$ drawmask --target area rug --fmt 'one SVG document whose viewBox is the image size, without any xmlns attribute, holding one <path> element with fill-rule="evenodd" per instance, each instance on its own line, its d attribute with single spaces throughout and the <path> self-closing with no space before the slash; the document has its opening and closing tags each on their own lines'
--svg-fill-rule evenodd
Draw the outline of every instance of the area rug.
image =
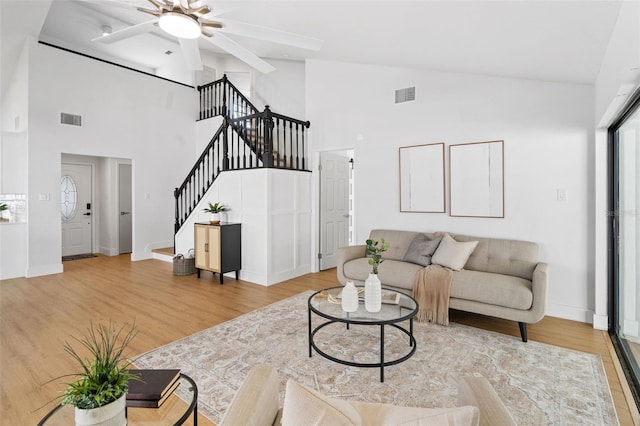
<svg viewBox="0 0 640 426">
<path fill-rule="evenodd" d="M 385 368 L 385 383 L 379 382 L 379 369 L 350 367 L 330 361 L 315 353 L 309 359 L 307 317 L 307 301 L 312 292 L 308 291 L 187 337 L 141 355 L 133 361 L 138 368 L 179 368 L 195 380 L 199 390 L 199 411 L 218 424 L 234 394 L 254 364 L 268 364 L 277 368 L 281 382 L 280 402 L 284 400 L 284 385 L 290 377 L 327 395 L 352 400 L 389 403 L 404 406 L 435 407 L 451 407 L 457 404 L 457 380 L 464 375 L 484 376 L 489 380 L 519 425 L 616 425 L 618 421 L 600 356 L 530 341 L 525 344 L 518 338 L 453 323 L 447 327 L 416 322 L 414 330 L 418 348 L 413 357 L 403 363 Z M 316 335 L 316 343 L 326 352 L 362 362 L 376 362 L 379 350 L 378 327 L 362 326 L 346 330 L 343 325 L 327 326 Z M 386 359 L 392 359 L 407 350 L 407 337 L 391 327 L 385 327 Z M 322 320 L 314 316 L 314 323 Z"/>
</svg>

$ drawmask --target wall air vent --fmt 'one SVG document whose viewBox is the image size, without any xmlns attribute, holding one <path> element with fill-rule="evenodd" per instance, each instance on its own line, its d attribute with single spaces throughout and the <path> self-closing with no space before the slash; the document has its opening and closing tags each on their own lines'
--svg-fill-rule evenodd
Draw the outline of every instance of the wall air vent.
<svg viewBox="0 0 640 426">
<path fill-rule="evenodd" d="M 415 100 L 415 87 L 408 87 L 410 88 L 399 89 L 395 91 L 395 102 L 396 104 Z"/>
<path fill-rule="evenodd" d="M 61 113 L 61 124 L 63 124 L 77 126 L 81 127 L 82 125 L 82 118 L 80 115 L 76 115 L 62 112 L 64 113 Z"/>
</svg>

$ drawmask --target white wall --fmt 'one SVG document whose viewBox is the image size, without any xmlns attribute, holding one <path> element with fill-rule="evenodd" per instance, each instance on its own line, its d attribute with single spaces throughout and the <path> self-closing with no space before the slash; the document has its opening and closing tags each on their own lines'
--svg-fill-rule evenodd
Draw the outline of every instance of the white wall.
<svg viewBox="0 0 640 426">
<path fill-rule="evenodd" d="M 62 271 L 59 196 L 60 161 L 62 152 L 103 157 L 131 158 L 133 164 L 133 260 L 150 258 L 152 248 L 170 245 L 173 239 L 174 206 L 173 189 L 187 173 L 194 162 L 197 92 L 193 89 L 34 43 L 30 46 L 29 69 L 29 141 L 28 160 L 29 174 L 28 197 L 28 277 Z M 82 115 L 83 127 L 59 125 L 61 111 Z M 50 201 L 38 201 L 39 194 L 50 194 Z"/>
<path fill-rule="evenodd" d="M 242 223 L 242 268 L 240 272 L 240 279 L 267 286 L 311 272 L 311 237 L 312 233 L 311 210 L 311 174 L 307 173 L 273 169 L 255 169 L 251 170 L 228 171 L 220 174 L 201 202 L 176 235 L 176 252 L 186 254 L 194 245 L 194 223 L 209 221 L 209 214 L 201 211 L 207 202 L 221 202 L 230 209 L 223 214 L 222 221 Z"/>
<path fill-rule="evenodd" d="M 592 172 L 594 94 L 592 86 L 564 84 L 320 61 L 308 61 L 306 68 L 306 105 L 308 118 L 311 122 L 312 152 L 353 148 L 355 165 L 356 243 L 362 243 L 373 228 L 445 231 L 481 236 L 533 241 L 540 245 L 540 259 L 551 265 L 547 314 L 587 322 L 591 322 L 594 307 L 593 264 L 593 241 L 589 218 L 591 207 L 589 176 Z M 495 140 L 505 140 L 505 219 L 451 217 L 444 214 L 399 213 L 398 147 L 441 142 L 452 144 Z M 395 105 L 394 90 L 410 86 L 416 86 L 416 101 Z M 558 189 L 568 190 L 568 201 L 557 201 Z"/>
</svg>

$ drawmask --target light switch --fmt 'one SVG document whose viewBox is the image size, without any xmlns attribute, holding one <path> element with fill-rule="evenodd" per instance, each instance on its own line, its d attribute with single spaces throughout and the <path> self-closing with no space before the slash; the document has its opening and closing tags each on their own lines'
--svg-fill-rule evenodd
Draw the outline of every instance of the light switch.
<svg viewBox="0 0 640 426">
<path fill-rule="evenodd" d="M 558 189 L 557 192 L 557 200 L 560 201 L 568 201 L 568 190 L 566 189 Z"/>
</svg>

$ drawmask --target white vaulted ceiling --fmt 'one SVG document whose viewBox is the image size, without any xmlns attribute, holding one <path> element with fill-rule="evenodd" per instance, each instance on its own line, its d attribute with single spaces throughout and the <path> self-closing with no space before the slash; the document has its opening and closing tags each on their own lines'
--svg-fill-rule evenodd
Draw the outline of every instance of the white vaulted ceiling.
<svg viewBox="0 0 640 426">
<path fill-rule="evenodd" d="M 203 0 L 217 16 L 323 39 L 324 43 L 320 51 L 308 51 L 239 36 L 228 36 L 267 61 L 271 58 L 296 60 L 317 59 L 492 75 L 541 80 L 592 84 L 597 77 L 601 62 L 620 9 L 621 1 L 534 1 L 522 0 L 500 1 L 304 1 L 256 1 L 248 2 Z M 90 41 L 101 34 L 102 25 L 109 25 L 114 30 L 149 20 L 150 16 L 136 11 L 135 6 L 151 7 L 146 0 L 53 0 L 38 36 L 41 40 L 90 55 L 114 61 L 150 72 L 181 56 L 178 42 L 158 29 L 109 45 Z M 201 39 L 200 46 L 201 52 L 225 53 Z M 3 0 L 3 24 L 13 9 L 5 5 L 13 1 Z M 43 4 L 47 1 L 21 0 L 17 3 Z M 8 17 L 10 21 L 30 19 L 22 15 Z M 165 53 L 168 49 L 175 52 L 171 60 Z"/>
</svg>

